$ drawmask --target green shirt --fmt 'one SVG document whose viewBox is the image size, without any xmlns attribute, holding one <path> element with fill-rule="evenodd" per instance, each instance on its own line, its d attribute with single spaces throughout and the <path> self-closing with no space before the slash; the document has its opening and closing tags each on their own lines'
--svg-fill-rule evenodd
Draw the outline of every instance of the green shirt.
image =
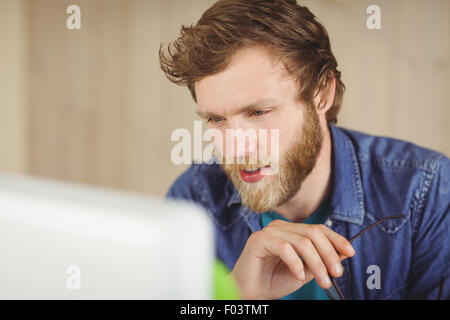
<svg viewBox="0 0 450 320">
<path fill-rule="evenodd" d="M 296 291 L 280 299 L 283 300 L 329 300 L 329 298 L 325 292 L 325 290 L 318 286 L 314 278 L 309 282 Z M 305 221 L 302 223 L 309 224 L 322 224 L 326 221 L 328 216 L 331 198 L 329 195 L 326 199 L 314 213 Z M 273 211 L 261 214 L 261 222 L 262 228 L 266 227 L 269 223 L 276 219 L 280 219 L 286 221 L 290 221 L 277 213 Z"/>
</svg>

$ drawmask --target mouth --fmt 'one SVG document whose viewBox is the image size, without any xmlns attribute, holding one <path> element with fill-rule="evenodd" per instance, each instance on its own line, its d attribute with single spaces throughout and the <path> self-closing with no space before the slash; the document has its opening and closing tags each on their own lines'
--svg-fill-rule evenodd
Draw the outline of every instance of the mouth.
<svg viewBox="0 0 450 320">
<path fill-rule="evenodd" d="M 266 168 L 270 168 L 270 166 L 266 166 L 261 168 L 243 169 L 239 170 L 240 175 L 242 179 L 246 182 L 253 183 L 251 182 L 256 182 L 262 179 L 265 175 L 263 172 Z"/>
</svg>

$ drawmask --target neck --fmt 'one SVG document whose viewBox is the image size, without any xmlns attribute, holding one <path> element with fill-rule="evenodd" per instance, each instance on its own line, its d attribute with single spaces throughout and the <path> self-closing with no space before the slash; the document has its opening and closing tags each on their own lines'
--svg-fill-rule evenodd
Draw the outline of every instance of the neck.
<svg viewBox="0 0 450 320">
<path fill-rule="evenodd" d="M 323 136 L 323 143 L 317 159 L 315 167 L 303 182 L 300 189 L 291 200 L 276 208 L 276 212 L 293 222 L 303 222 L 314 213 L 325 199 L 331 190 L 331 171 L 332 145 L 330 132 L 326 122 L 321 124 Z"/>
</svg>

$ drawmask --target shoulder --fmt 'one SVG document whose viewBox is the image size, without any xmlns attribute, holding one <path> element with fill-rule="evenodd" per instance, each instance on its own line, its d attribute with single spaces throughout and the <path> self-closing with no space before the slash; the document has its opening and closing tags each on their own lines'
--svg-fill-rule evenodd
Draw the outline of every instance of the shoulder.
<svg viewBox="0 0 450 320">
<path fill-rule="evenodd" d="M 167 197 L 176 198 L 183 198 L 187 200 L 191 200 L 196 202 L 200 202 L 205 206 L 209 207 L 214 205 L 216 208 L 218 204 L 226 201 L 231 195 L 233 191 L 233 186 L 220 166 L 215 163 L 211 164 L 204 163 L 200 164 L 193 164 L 176 179 L 170 188 L 167 194 Z"/>
<path fill-rule="evenodd" d="M 434 171 L 441 165 L 448 165 L 448 159 L 444 154 L 418 145 L 410 142 L 394 138 L 382 136 L 371 135 L 348 129 L 340 128 L 352 141 L 355 147 L 360 162 L 371 162 L 372 164 L 382 168 L 411 168 L 419 170 Z"/>
<path fill-rule="evenodd" d="M 246 207 L 241 206 L 240 198 L 234 186 L 222 169 L 220 165 L 216 164 L 211 164 L 204 163 L 200 164 L 193 164 L 177 178 L 170 188 L 166 196 L 168 198 L 184 200 L 195 203 L 203 207 L 213 220 L 215 225 L 222 231 L 230 228 L 243 221 L 248 221 L 252 212 L 248 210 L 240 210 Z"/>
<path fill-rule="evenodd" d="M 387 137 L 371 135 L 348 129 L 339 128 L 349 139 L 354 147 L 355 152 L 359 165 L 362 185 L 364 190 L 367 209 L 367 215 L 375 221 L 387 215 L 402 212 L 406 215 L 407 220 L 411 218 L 414 225 L 422 218 L 425 208 L 431 206 L 448 206 L 448 201 L 450 173 L 450 161 L 445 154 L 403 140 Z M 392 222 L 391 228 L 386 228 L 392 231 L 396 230 L 404 222 Z M 429 201 L 436 197 L 435 204 Z"/>
</svg>

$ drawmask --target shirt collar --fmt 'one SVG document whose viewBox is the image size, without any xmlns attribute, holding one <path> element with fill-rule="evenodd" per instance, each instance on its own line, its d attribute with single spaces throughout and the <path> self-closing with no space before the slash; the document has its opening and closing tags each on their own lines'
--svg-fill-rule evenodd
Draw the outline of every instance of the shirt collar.
<svg viewBox="0 0 450 320">
<path fill-rule="evenodd" d="M 333 184 L 331 209 L 332 213 L 331 218 L 357 224 L 362 225 L 365 213 L 364 207 L 364 198 L 360 171 L 355 149 L 353 144 L 349 137 L 345 134 L 343 130 L 330 123 L 329 126 L 333 148 L 332 152 L 333 174 Z"/>
<path fill-rule="evenodd" d="M 364 198 L 359 167 L 354 145 L 348 136 L 339 128 L 332 124 L 329 124 L 331 138 L 332 142 L 333 184 L 331 203 L 331 219 L 339 220 L 362 225 L 365 213 L 364 206 Z M 226 206 L 230 207 L 231 205 L 241 203 L 241 199 L 236 189 L 234 186 Z"/>
<path fill-rule="evenodd" d="M 237 204 L 241 203 L 241 199 L 239 193 L 238 195 L 237 189 L 233 187 L 231 196 L 230 197 L 227 203 L 227 207 L 229 207 L 235 204 Z"/>
</svg>

